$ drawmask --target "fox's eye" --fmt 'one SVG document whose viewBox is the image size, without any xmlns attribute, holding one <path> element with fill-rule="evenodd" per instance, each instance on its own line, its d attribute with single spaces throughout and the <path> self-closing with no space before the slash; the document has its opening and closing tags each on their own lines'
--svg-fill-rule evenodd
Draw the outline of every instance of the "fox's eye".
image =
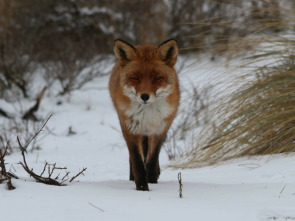
<svg viewBox="0 0 295 221">
<path fill-rule="evenodd" d="M 161 77 L 156 77 L 155 76 L 154 81 L 157 81 L 163 78 Z"/>
<path fill-rule="evenodd" d="M 138 81 L 140 79 L 137 77 L 130 77 L 131 81 L 132 80 Z"/>
</svg>

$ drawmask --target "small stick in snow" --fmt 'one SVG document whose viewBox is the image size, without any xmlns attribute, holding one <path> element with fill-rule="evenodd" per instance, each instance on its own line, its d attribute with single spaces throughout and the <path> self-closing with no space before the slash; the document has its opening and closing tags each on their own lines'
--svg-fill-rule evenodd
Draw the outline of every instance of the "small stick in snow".
<svg viewBox="0 0 295 221">
<path fill-rule="evenodd" d="M 281 195 L 284 190 L 286 186 L 285 184 L 283 188 L 280 193 Z"/>
<path fill-rule="evenodd" d="M 285 184 L 284 186 L 280 192 L 279 197 L 279 199 L 286 186 Z"/>
<path fill-rule="evenodd" d="M 88 204 L 93 207 L 101 211 L 102 212 L 106 212 L 104 210 L 96 206 L 89 202 Z"/>
<path fill-rule="evenodd" d="M 181 172 L 178 173 L 179 188 L 179 197 L 182 198 L 183 198 L 182 189 L 183 185 L 182 184 Z"/>
</svg>

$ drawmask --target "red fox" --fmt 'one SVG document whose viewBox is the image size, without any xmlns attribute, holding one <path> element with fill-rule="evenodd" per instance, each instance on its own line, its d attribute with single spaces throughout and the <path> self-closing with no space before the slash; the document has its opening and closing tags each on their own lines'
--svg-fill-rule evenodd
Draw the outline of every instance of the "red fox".
<svg viewBox="0 0 295 221">
<path fill-rule="evenodd" d="M 178 109 L 180 96 L 178 78 L 174 66 L 177 60 L 178 48 L 176 40 L 170 39 L 157 46 L 150 45 L 138 46 L 134 46 L 121 40 L 116 40 L 114 44 L 114 52 L 117 58 L 117 61 L 113 68 L 109 83 L 109 90 L 113 103 L 118 115 L 123 135 L 129 151 L 130 175 L 129 179 L 135 182 L 137 190 L 148 191 L 148 183 L 157 183 L 160 174 L 159 159 L 159 155 L 161 147 L 165 139 L 167 131 L 175 117 Z"/>
</svg>

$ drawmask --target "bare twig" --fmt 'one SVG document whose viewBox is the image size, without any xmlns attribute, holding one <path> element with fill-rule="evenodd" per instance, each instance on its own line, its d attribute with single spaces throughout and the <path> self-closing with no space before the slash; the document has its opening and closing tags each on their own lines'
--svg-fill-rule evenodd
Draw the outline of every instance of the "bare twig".
<svg viewBox="0 0 295 221">
<path fill-rule="evenodd" d="M 45 171 L 48 164 L 46 161 L 43 169 L 43 170 L 40 175 L 41 177 L 43 175 Z"/>
<path fill-rule="evenodd" d="M 7 172 L 7 175 L 12 178 L 19 179 L 16 175 L 10 172 Z"/>
<path fill-rule="evenodd" d="M 5 159 L 4 159 L 7 154 L 9 146 L 9 142 L 8 141 L 4 151 L 3 155 L 1 149 L 0 150 L 0 169 L 1 167 L 0 176 L 0 183 L 7 181 L 7 184 L 8 190 L 12 190 L 16 188 L 12 185 L 11 179 L 12 177 L 17 179 L 19 178 L 15 175 L 6 171 L 5 163 Z"/>
<path fill-rule="evenodd" d="M 12 185 L 11 178 L 12 177 L 9 177 L 7 183 L 8 190 L 13 190 L 16 188 Z"/>
<path fill-rule="evenodd" d="M 179 197 L 182 198 L 183 198 L 182 190 L 183 184 L 182 183 L 181 172 L 178 173 L 179 188 Z"/>
<path fill-rule="evenodd" d="M 71 182 L 75 179 L 82 174 L 83 175 L 84 175 L 83 172 L 87 170 L 87 168 L 83 168 L 79 173 L 71 178 L 69 182 Z"/>
<path fill-rule="evenodd" d="M 4 157 L 6 156 L 6 152 L 8 148 L 8 144 L 7 144 L 3 154 L 2 155 L 2 151 L 0 148 L 0 167 L 1 169 L 0 178 L 2 178 L 2 176 L 6 178 L 6 170 Z"/>
<path fill-rule="evenodd" d="M 25 151 L 26 153 L 26 150 L 29 145 L 38 135 L 43 129 L 49 120 L 52 116 L 53 115 L 50 115 L 45 122 L 41 128 L 32 138 L 24 147 L 22 146 L 18 137 L 17 138 L 19 145 L 20 148 L 22 152 Z"/>
<path fill-rule="evenodd" d="M 88 204 L 93 207 L 101 211 L 102 212 L 106 212 L 104 210 L 96 206 L 89 202 Z"/>
<path fill-rule="evenodd" d="M 49 177 L 45 177 L 38 175 L 32 171 L 34 170 L 32 168 L 31 170 L 27 164 L 25 156 L 25 152 L 23 151 L 22 150 L 23 162 L 19 162 L 19 163 L 28 174 L 32 177 L 38 182 L 45 183 L 43 184 L 54 185 L 61 186 L 65 185 L 61 183 L 56 180 Z"/>
<path fill-rule="evenodd" d="M 68 176 L 70 172 L 69 173 L 68 170 L 62 179 L 63 182 L 67 181 L 68 179 L 65 178 L 68 177 Z"/>
<path fill-rule="evenodd" d="M 25 154 L 27 148 L 31 142 L 35 139 L 45 126 L 52 115 L 50 115 L 41 128 L 33 137 L 25 146 L 25 147 L 22 145 L 18 136 L 17 139 L 18 143 L 21 150 L 21 153 L 23 158 L 23 162 L 19 162 L 20 165 L 22 165 L 23 169 L 32 177 L 38 182 L 44 183 L 50 185 L 54 185 L 61 186 L 65 184 L 63 184 L 54 179 L 50 178 L 50 171 L 49 173 L 49 177 L 44 177 L 42 176 L 46 168 L 46 166 L 50 169 L 48 166 L 48 164 L 46 163 L 40 176 L 33 172 L 33 169 L 30 169 L 26 161 Z"/>
<path fill-rule="evenodd" d="M 281 195 L 285 189 L 286 185 L 284 185 L 284 186 L 280 192 L 279 197 L 280 199 Z"/>
<path fill-rule="evenodd" d="M 46 162 L 40 175 L 37 174 L 28 166 L 25 155 L 27 147 L 29 146 L 31 142 L 35 139 L 45 126 L 50 118 L 52 116 L 50 115 L 41 128 L 25 146 L 22 145 L 18 136 L 17 139 L 21 152 L 23 158 L 23 162 L 19 162 L 19 163 L 28 174 L 32 177 L 38 182 L 39 182 L 50 185 L 65 186 L 64 182 L 67 181 L 66 177 L 69 177 L 69 172 L 68 172 L 66 167 L 57 167 L 55 162 L 53 165 Z M 54 178 L 52 178 L 53 175 L 56 170 L 62 170 L 66 171 L 66 173 L 61 180 L 62 181 L 57 180 L 59 179 L 60 173 Z M 75 179 L 82 174 L 84 176 L 83 172 L 88 168 L 83 168 L 79 173 L 71 178 L 69 182 L 71 182 Z M 47 169 L 48 176 L 46 177 L 45 178 L 44 174 Z"/>
</svg>

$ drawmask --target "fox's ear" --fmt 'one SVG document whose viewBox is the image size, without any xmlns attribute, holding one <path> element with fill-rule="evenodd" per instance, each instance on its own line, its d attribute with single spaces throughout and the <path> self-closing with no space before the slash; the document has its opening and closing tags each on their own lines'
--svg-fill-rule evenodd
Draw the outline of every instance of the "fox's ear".
<svg viewBox="0 0 295 221">
<path fill-rule="evenodd" d="M 174 39 L 169 39 L 158 46 L 156 53 L 156 55 L 160 60 L 164 61 L 167 65 L 172 66 L 176 63 L 178 51 L 177 41 Z"/>
<path fill-rule="evenodd" d="M 138 54 L 138 52 L 134 46 L 126 42 L 119 39 L 116 39 L 114 43 L 114 52 L 116 56 L 121 64 L 121 65 L 125 65 L 126 64 L 132 60 L 136 59 Z"/>
</svg>

